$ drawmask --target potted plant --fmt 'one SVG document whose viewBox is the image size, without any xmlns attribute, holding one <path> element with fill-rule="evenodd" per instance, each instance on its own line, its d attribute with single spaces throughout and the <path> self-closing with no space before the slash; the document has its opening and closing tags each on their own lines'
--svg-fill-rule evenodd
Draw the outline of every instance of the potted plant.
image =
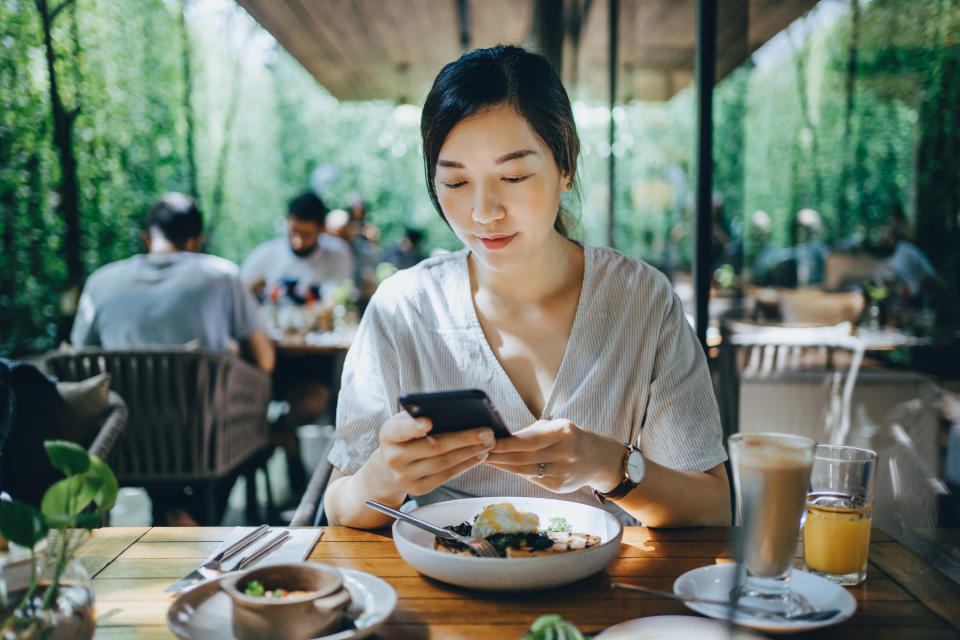
<svg viewBox="0 0 960 640">
<path fill-rule="evenodd" d="M 116 477 L 106 463 L 74 443 L 63 441 L 47 441 L 43 444 L 53 466 L 67 476 L 50 486 L 43 495 L 39 511 L 30 505 L 19 501 L 0 501 L 0 533 L 10 541 L 29 550 L 29 578 L 12 570 L 5 572 L 6 589 L 0 589 L 0 602 L 5 618 L 0 629 L 0 637 L 22 639 L 91 638 L 94 632 L 93 595 L 86 572 L 73 556 L 89 530 L 97 527 L 116 500 L 118 488 Z M 38 544 L 45 539 L 48 543 L 45 549 L 37 551 Z"/>
</svg>

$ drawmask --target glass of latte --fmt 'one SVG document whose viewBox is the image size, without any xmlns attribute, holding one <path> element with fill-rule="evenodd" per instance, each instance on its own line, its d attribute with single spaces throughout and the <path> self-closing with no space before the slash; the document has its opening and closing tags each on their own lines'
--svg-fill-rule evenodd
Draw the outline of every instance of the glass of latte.
<svg viewBox="0 0 960 640">
<path fill-rule="evenodd" d="M 745 578 L 737 594 L 741 602 L 785 615 L 805 613 L 810 610 L 809 602 L 790 588 L 790 575 L 799 541 L 801 522 L 805 509 L 816 444 L 810 438 L 776 433 L 734 434 L 728 442 L 739 516 L 744 538 L 742 545 Z"/>
</svg>

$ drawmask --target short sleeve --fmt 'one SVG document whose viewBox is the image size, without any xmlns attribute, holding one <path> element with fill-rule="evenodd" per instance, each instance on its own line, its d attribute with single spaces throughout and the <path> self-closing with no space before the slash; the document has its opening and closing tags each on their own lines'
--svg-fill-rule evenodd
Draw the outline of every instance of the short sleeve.
<svg viewBox="0 0 960 640">
<path fill-rule="evenodd" d="M 95 327 L 95 304 L 88 290 L 84 290 L 80 298 L 70 337 L 71 344 L 77 347 L 84 346 L 99 346 L 100 340 Z"/>
<path fill-rule="evenodd" d="M 352 475 L 364 464 L 379 444 L 379 431 L 384 422 L 394 414 L 399 392 L 399 358 L 395 339 L 390 333 L 391 324 L 378 303 L 376 293 L 362 319 L 355 338 L 345 359 L 341 390 L 338 398 L 335 439 L 328 458 L 333 465 L 347 475 Z"/>
<path fill-rule="evenodd" d="M 723 442 L 718 408 L 705 357 L 693 331 L 686 320 L 678 297 L 673 293 L 668 299 L 661 326 L 640 443 L 644 456 L 659 464 L 680 470 L 705 471 L 725 461 L 727 457 Z"/>
<path fill-rule="evenodd" d="M 230 300 L 231 338 L 242 339 L 263 328 L 256 301 L 241 279 L 234 277 L 230 277 Z"/>
</svg>

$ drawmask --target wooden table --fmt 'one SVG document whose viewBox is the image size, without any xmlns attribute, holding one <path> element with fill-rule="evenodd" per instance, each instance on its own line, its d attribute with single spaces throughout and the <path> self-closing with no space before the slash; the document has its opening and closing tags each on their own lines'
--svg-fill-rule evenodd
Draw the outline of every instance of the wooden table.
<svg viewBox="0 0 960 640">
<path fill-rule="evenodd" d="M 400 558 L 387 530 L 371 532 L 328 526 L 311 555 L 311 560 L 367 571 L 386 579 L 397 591 L 400 603 L 377 637 L 395 639 L 519 639 L 537 615 L 558 612 L 585 632 L 595 633 L 621 621 L 644 616 L 672 614 L 696 615 L 677 602 L 610 589 L 611 578 L 670 591 L 677 576 L 702 565 L 728 561 L 727 528 L 664 530 L 628 527 L 618 556 L 602 574 L 564 588 L 540 592 L 492 594 L 456 588 L 421 576 Z M 173 638 L 165 618 L 172 596 L 161 591 L 200 563 L 225 537 L 231 528 L 209 527 L 183 528 L 117 528 L 98 529 L 77 553 L 93 577 L 98 625 L 96 639 Z M 875 529 L 871 545 L 869 575 L 864 584 L 850 590 L 858 601 L 858 610 L 851 620 L 819 632 L 791 636 L 795 638 L 908 638 L 923 640 L 960 637 L 960 587 L 890 537 Z"/>
</svg>

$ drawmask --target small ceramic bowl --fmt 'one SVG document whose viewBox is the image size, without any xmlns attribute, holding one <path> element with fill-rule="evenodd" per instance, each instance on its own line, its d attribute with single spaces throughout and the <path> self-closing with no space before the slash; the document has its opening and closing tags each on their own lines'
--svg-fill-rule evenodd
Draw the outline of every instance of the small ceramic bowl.
<svg viewBox="0 0 960 640">
<path fill-rule="evenodd" d="M 344 586 L 341 575 L 335 568 L 313 563 L 282 564 L 253 569 L 224 578 L 219 584 L 233 601 L 233 632 L 238 640 L 299 640 L 315 637 L 335 630 L 352 598 Z M 244 591 L 248 583 L 254 580 L 259 581 L 266 590 L 283 589 L 290 591 L 306 591 L 310 593 L 276 599 L 246 595 Z"/>
</svg>

